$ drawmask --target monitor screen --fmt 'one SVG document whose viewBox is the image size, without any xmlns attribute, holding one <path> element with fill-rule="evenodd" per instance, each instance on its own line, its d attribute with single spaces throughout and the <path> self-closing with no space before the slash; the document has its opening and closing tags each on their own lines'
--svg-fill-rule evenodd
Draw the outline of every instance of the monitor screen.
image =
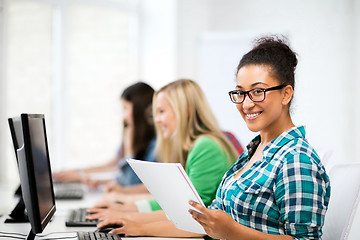
<svg viewBox="0 0 360 240">
<path fill-rule="evenodd" d="M 56 210 L 55 203 L 49 155 L 44 115 L 38 114 L 21 114 L 21 120 L 23 132 L 23 137 L 24 145 L 17 150 L 20 179 L 22 194 L 30 223 L 31 223 L 32 230 L 29 234 L 28 239 L 32 239 L 36 233 L 41 233 L 44 229 Z"/>
</svg>

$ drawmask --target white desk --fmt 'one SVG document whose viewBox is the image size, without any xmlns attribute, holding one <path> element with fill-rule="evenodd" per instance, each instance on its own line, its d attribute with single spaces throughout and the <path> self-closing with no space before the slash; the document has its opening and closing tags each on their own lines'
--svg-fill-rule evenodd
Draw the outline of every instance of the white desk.
<svg viewBox="0 0 360 240">
<path fill-rule="evenodd" d="M 74 236 L 74 239 L 76 239 L 74 232 L 81 231 L 93 231 L 97 229 L 94 227 L 65 227 L 65 220 L 68 215 L 70 209 L 75 209 L 81 207 L 91 207 L 100 197 L 102 193 L 92 192 L 87 192 L 83 200 L 56 200 L 56 211 L 52 221 L 48 224 L 43 233 L 38 235 L 53 233 L 53 234 L 47 236 L 48 238 L 63 237 L 70 237 Z M 30 223 L 3 223 L 6 217 L 5 215 L 0 218 L 0 231 L 3 232 L 15 233 L 28 234 L 30 230 Z M 13 191 L 1 190 L 0 202 L 4 200 L 1 199 L 12 199 L 14 205 L 7 204 L 9 208 L 8 211 L 9 213 L 15 205 L 15 199 L 13 199 Z M 184 240 L 194 240 L 194 238 L 167 238 L 145 237 L 121 237 L 125 240 L 127 239 L 146 240 L 150 239 L 165 240 L 183 239 Z M 45 239 L 45 237 L 37 237 L 34 239 Z M 6 207 L 0 203 L 0 207 Z M 6 238 L 0 238 L 1 240 Z"/>
</svg>

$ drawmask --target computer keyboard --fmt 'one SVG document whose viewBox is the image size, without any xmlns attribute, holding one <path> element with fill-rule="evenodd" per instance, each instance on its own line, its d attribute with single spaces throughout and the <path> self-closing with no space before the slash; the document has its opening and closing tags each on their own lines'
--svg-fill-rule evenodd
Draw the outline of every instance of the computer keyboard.
<svg viewBox="0 0 360 240">
<path fill-rule="evenodd" d="M 119 235 L 106 233 L 96 232 L 77 232 L 77 237 L 78 235 L 79 240 L 121 240 L 121 238 Z"/>
<path fill-rule="evenodd" d="M 73 182 L 75 183 L 54 183 L 54 188 L 55 198 L 60 200 L 70 199 L 68 200 L 82 199 L 84 195 L 84 191 L 82 187 L 81 183 L 77 183 Z"/>
<path fill-rule="evenodd" d="M 83 197 L 83 191 L 78 189 L 71 189 L 67 190 L 57 191 L 55 194 L 55 198 L 59 200 L 63 199 L 82 199 Z"/>
<path fill-rule="evenodd" d="M 70 212 L 69 216 L 65 222 L 65 225 L 68 226 L 75 227 L 73 226 L 79 227 L 84 226 L 95 226 L 100 222 L 97 220 L 88 220 L 87 221 L 86 216 L 90 214 L 86 212 L 86 208 L 78 208 L 80 209 L 75 209 Z"/>
</svg>

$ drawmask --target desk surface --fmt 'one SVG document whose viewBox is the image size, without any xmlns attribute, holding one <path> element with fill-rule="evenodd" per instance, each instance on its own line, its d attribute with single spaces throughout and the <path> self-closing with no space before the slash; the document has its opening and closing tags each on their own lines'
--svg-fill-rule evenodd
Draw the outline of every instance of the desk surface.
<svg viewBox="0 0 360 240">
<path fill-rule="evenodd" d="M 47 234 L 49 239 L 59 237 L 71 237 L 76 235 L 75 232 L 80 231 L 93 231 L 97 229 L 94 227 L 69 227 L 65 226 L 65 220 L 70 210 L 82 207 L 90 207 L 94 205 L 97 200 L 101 197 L 102 193 L 98 192 L 87 192 L 83 200 L 56 200 L 56 211 L 54 216 L 50 223 L 46 227 L 43 233 L 36 237 L 35 239 L 45 239 L 40 236 Z M 30 223 L 4 223 L 5 217 L 6 219 L 6 214 L 0 218 L 0 232 L 15 233 L 27 234 L 30 230 Z M 12 199 L 13 203 L 12 205 L 7 203 L 6 207 L 0 203 L 3 208 L 5 207 L 9 208 L 7 212 L 10 212 L 15 205 L 16 201 L 13 197 L 12 193 L 14 192 L 2 189 L 1 192 L 1 199 Z M 122 237 L 123 240 L 129 239 L 146 240 L 150 239 L 167 240 L 181 239 L 186 240 L 194 240 L 194 238 L 165 238 L 143 237 Z"/>
</svg>

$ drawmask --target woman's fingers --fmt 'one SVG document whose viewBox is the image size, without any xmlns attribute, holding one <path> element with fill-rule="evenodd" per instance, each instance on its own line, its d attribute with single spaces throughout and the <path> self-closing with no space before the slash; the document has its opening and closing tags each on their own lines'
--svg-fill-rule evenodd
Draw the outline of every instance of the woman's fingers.
<svg viewBox="0 0 360 240">
<path fill-rule="evenodd" d="M 194 201 L 189 201 L 189 204 L 194 208 L 200 212 L 201 214 L 206 215 L 208 214 L 209 210 L 210 209 L 208 209 L 204 206 Z M 196 212 L 195 210 L 194 212 Z"/>
</svg>

